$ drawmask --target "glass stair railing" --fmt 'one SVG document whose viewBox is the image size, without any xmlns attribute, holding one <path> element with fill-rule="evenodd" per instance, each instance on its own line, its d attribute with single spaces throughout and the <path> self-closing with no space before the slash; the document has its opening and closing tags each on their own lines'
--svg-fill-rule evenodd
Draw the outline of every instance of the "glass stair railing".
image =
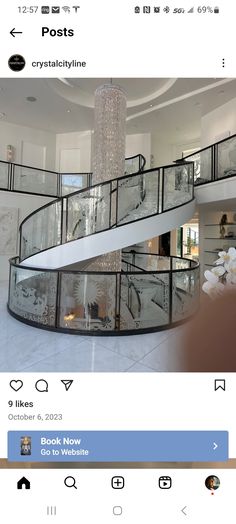
<svg viewBox="0 0 236 524">
<path fill-rule="evenodd" d="M 139 263 L 142 256 L 141 265 L 147 267 L 146 271 L 137 267 L 127 261 L 127 255 L 121 272 L 113 272 L 105 273 L 99 272 L 34 269 L 19 265 L 19 259 L 15 258 L 10 261 L 10 279 L 8 309 L 15 318 L 33 326 L 70 333 L 98 335 L 122 335 L 144 333 L 178 325 L 193 315 L 198 307 L 199 293 L 199 267 L 197 263 L 190 260 L 173 257 L 160 257 L 156 255 L 151 255 L 151 265 L 149 254 L 138 254 Z"/>
<path fill-rule="evenodd" d="M 101 232 L 103 232 L 161 214 L 187 204 L 193 200 L 193 163 L 184 162 L 182 164 L 167 166 L 142 172 L 134 175 L 127 175 L 123 177 L 98 184 L 63 197 L 47 204 L 32 213 L 20 224 L 20 262 L 42 251 Z M 127 245 L 133 244 L 131 238 Z"/>
</svg>

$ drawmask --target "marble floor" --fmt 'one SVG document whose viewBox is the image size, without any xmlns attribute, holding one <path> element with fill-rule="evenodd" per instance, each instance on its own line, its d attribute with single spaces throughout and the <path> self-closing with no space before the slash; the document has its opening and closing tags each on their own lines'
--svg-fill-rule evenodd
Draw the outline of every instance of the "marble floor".
<svg viewBox="0 0 236 524">
<path fill-rule="evenodd" d="M 180 371 L 184 369 L 183 362 L 184 356 L 181 341 L 184 330 L 184 326 L 165 331 L 143 335 L 112 337 L 94 337 L 70 335 L 46 331 L 28 326 L 16 320 L 9 315 L 6 308 L 8 286 L 8 282 L 0 282 L 0 371 L 45 372 L 61 371 L 76 372 L 135 372 Z"/>
</svg>

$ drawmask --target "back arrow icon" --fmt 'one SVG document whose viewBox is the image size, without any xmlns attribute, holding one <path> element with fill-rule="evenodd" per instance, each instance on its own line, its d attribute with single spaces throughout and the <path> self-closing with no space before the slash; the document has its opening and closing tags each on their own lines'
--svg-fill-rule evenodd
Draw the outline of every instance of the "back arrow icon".
<svg viewBox="0 0 236 524">
<path fill-rule="evenodd" d="M 185 506 L 185 507 L 181 509 L 181 511 L 186 517 L 187 515 L 187 514 L 185 510 L 187 509 L 187 506 Z"/>
<path fill-rule="evenodd" d="M 15 39 L 15 35 L 18 34 L 22 34 L 22 32 L 14 30 L 16 29 L 14 27 L 10 32 L 10 33 Z"/>
</svg>

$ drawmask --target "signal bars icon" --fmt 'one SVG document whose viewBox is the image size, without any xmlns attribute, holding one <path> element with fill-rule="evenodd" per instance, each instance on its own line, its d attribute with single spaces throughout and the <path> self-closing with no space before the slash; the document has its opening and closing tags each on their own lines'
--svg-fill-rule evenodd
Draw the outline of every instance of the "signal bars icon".
<svg viewBox="0 0 236 524">
<path fill-rule="evenodd" d="M 193 7 L 187 12 L 190 13 L 194 13 L 194 7 Z"/>
</svg>

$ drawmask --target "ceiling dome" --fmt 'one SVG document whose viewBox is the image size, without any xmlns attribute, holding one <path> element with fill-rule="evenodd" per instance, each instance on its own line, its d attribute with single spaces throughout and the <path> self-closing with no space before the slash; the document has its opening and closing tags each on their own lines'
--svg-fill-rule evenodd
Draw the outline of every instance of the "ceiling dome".
<svg viewBox="0 0 236 524">
<path fill-rule="evenodd" d="M 143 104 L 153 102 L 160 96 L 171 88 L 176 81 L 176 79 L 151 78 L 136 79 L 132 78 L 120 79 L 113 79 L 113 83 L 120 86 L 125 91 L 127 98 L 127 108 L 133 108 L 138 107 Z M 69 79 L 51 79 L 47 81 L 51 87 L 58 95 L 67 100 L 76 104 L 89 108 L 94 108 L 94 94 L 96 89 L 101 85 L 110 83 L 112 79 L 106 78 L 97 79 L 71 78 Z"/>
</svg>

